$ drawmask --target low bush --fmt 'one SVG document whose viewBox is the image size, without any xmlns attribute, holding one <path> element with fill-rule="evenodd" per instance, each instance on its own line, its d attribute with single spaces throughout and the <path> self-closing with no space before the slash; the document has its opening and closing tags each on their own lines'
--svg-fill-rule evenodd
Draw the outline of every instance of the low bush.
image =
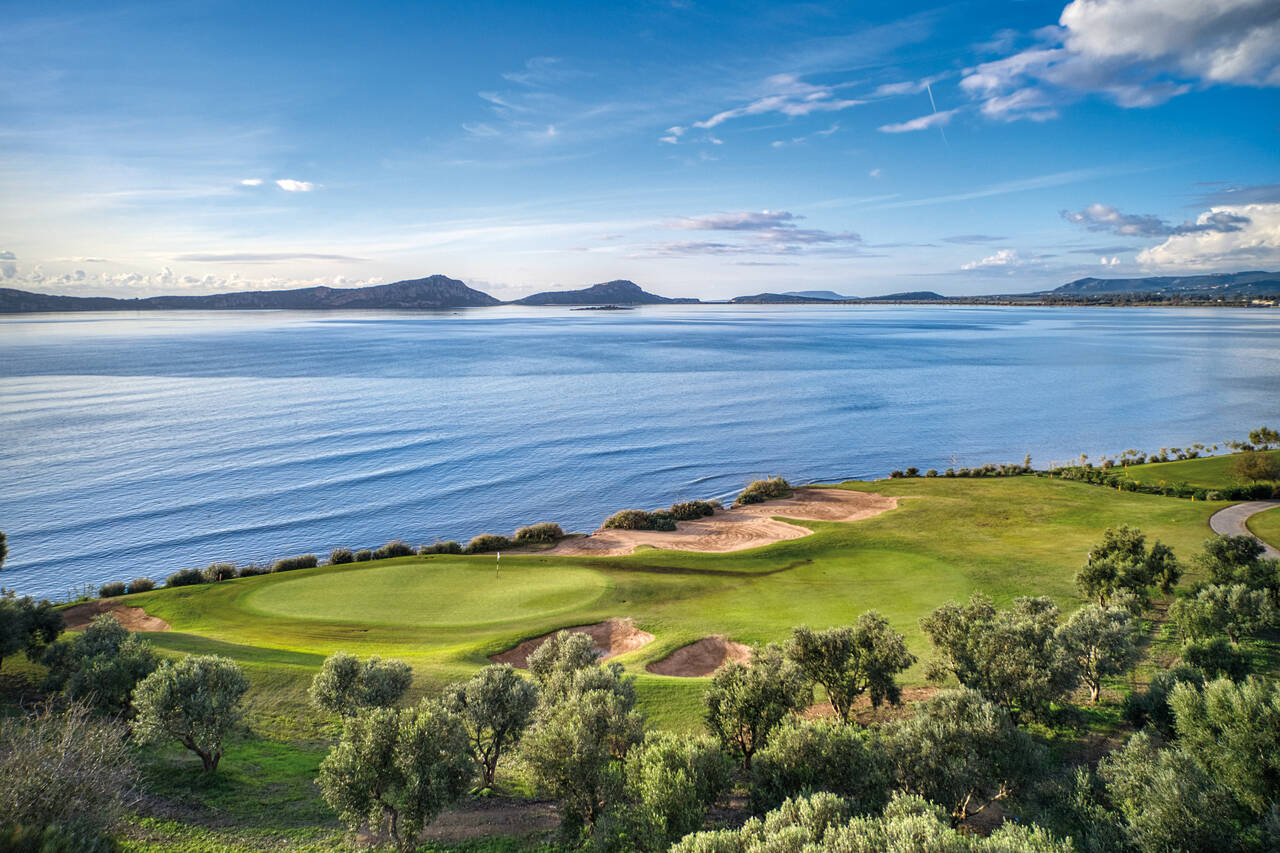
<svg viewBox="0 0 1280 853">
<path fill-rule="evenodd" d="M 103 583 L 99 590 L 99 598 L 109 598 L 124 595 L 127 591 L 127 586 L 124 582 L 118 581 Z"/>
<path fill-rule="evenodd" d="M 300 556 L 280 559 L 275 562 L 272 567 L 272 572 L 284 572 L 307 568 L 315 568 L 318 564 L 318 560 L 315 554 L 307 554 Z"/>
<path fill-rule="evenodd" d="M 719 506 L 718 502 L 714 501 L 695 500 L 676 503 L 671 506 L 669 512 L 676 521 L 682 521 L 695 520 L 702 517 L 712 516 Z"/>
<path fill-rule="evenodd" d="M 514 534 L 514 542 L 521 545 L 534 544 L 553 544 L 566 536 L 560 525 L 550 522 L 544 522 L 519 528 Z"/>
<path fill-rule="evenodd" d="M 239 573 L 239 577 L 249 577 L 267 574 L 271 572 L 271 567 L 263 564 L 249 564 L 240 568 Z"/>
<path fill-rule="evenodd" d="M 229 563 L 215 563 L 207 567 L 203 572 L 206 582 L 216 582 L 224 580 L 233 579 L 239 576 L 238 570 L 235 564 Z"/>
<path fill-rule="evenodd" d="M 790 497 L 793 493 L 792 486 L 782 476 L 776 476 L 768 479 L 752 481 L 736 499 L 735 505 L 744 505 L 758 503 L 768 500 Z"/>
<path fill-rule="evenodd" d="M 879 743 L 860 728 L 835 721 L 823 720 L 814 722 L 794 721 L 775 730 L 766 745 L 754 758 L 751 768 L 751 799 L 753 810 L 762 813 L 777 807 L 786 799 L 824 791 L 839 795 L 847 800 L 855 813 L 870 813 L 878 811 L 885 805 L 891 785 L 889 764 Z"/>
<path fill-rule="evenodd" d="M 441 541 L 437 540 L 434 544 L 421 546 L 418 550 L 419 555 L 436 554 L 458 554 L 463 553 L 463 548 L 460 543 L 454 540 Z"/>
<path fill-rule="evenodd" d="M 411 556 L 415 554 L 414 548 L 402 540 L 396 539 L 373 551 L 373 559 L 384 559 L 400 557 Z"/>
<path fill-rule="evenodd" d="M 165 587 L 176 587 L 190 585 L 196 585 L 205 583 L 205 576 L 201 569 L 183 569 L 168 576 L 165 583 Z"/>
<path fill-rule="evenodd" d="M 930 468 L 925 473 L 925 478 L 934 478 L 938 477 L 938 470 Z"/>
<path fill-rule="evenodd" d="M 650 514 L 646 511 L 634 509 L 627 509 L 615 513 L 606 519 L 601 526 L 608 529 L 639 530 L 645 530 L 650 529 Z"/>
<path fill-rule="evenodd" d="M 329 564 L 334 565 L 347 564 L 355 561 L 355 554 L 350 548 L 340 547 L 332 551 L 329 558 Z"/>
<path fill-rule="evenodd" d="M 510 546 L 511 542 L 504 536 L 493 534 L 480 534 L 470 540 L 462 553 L 470 554 L 485 553 L 499 550 Z"/>
<path fill-rule="evenodd" d="M 373 551 L 369 549 L 361 549 L 355 553 L 355 561 L 360 562 L 371 561 L 373 558 Z"/>
<path fill-rule="evenodd" d="M 909 478 L 914 478 L 919 476 L 919 468 L 912 466 L 907 468 L 905 472 L 905 476 Z"/>
<path fill-rule="evenodd" d="M 152 579 L 144 577 L 132 579 L 128 584 L 127 592 L 131 594 L 136 593 L 149 591 L 155 588 L 155 583 Z"/>
</svg>

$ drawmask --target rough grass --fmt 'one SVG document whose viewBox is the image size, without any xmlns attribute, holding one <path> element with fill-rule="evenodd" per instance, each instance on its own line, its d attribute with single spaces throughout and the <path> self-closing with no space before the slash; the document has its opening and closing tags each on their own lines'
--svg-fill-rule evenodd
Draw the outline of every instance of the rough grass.
<svg viewBox="0 0 1280 853">
<path fill-rule="evenodd" d="M 1251 481 L 1243 481 L 1230 474 L 1229 467 L 1236 454 L 1228 454 L 1213 457 L 1129 466 L 1120 472 L 1128 478 L 1146 484 L 1175 483 L 1185 483 L 1192 486 L 1214 489 L 1236 486 L 1249 485 Z M 1280 458 L 1280 450 L 1267 451 L 1274 457 Z"/>
<path fill-rule="evenodd" d="M 1253 516 L 1247 521 L 1247 527 L 1254 535 L 1275 547 L 1280 547 L 1280 506 Z"/>
</svg>

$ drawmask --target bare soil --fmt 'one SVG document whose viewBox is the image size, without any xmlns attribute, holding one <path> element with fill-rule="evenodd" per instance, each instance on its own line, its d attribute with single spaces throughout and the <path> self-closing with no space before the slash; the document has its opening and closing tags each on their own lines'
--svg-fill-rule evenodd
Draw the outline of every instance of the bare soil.
<svg viewBox="0 0 1280 853">
<path fill-rule="evenodd" d="M 649 672 L 661 675 L 694 678 L 712 676 L 715 671 L 728 662 L 744 662 L 749 659 L 751 650 L 749 646 L 732 641 L 719 635 L 704 638 L 676 650 L 666 657 L 647 666 Z"/>
<path fill-rule="evenodd" d="M 559 815 L 552 802 L 495 797 L 490 799 L 466 799 L 450 810 L 444 812 L 424 830 L 423 837 L 425 841 L 450 844 L 481 839 L 492 836 L 525 837 L 550 833 L 559 826 Z"/>
<path fill-rule="evenodd" d="M 712 516 L 697 520 L 678 522 L 676 531 L 640 531 L 600 529 L 588 537 L 577 537 L 561 541 L 550 553 L 571 555 L 614 556 L 631 554 L 640 544 L 660 549 L 708 552 L 728 552 L 757 547 L 809 535 L 811 530 L 779 520 L 775 517 L 809 520 L 851 522 L 871 517 L 897 507 L 899 499 L 874 493 L 837 489 L 803 488 L 795 490 L 793 497 L 719 511 Z"/>
<path fill-rule="evenodd" d="M 157 617 L 149 616 L 142 607 L 129 606 L 121 602 L 108 599 L 100 599 L 72 606 L 62 611 L 66 630 L 81 630 L 88 627 L 93 618 L 103 613 L 113 613 L 123 627 L 131 631 L 170 631 L 169 623 Z"/>
<path fill-rule="evenodd" d="M 654 635 L 638 629 L 630 618 L 617 618 L 590 625 L 575 626 L 562 629 L 574 633 L 584 633 L 591 637 L 601 661 L 641 648 L 654 640 Z M 546 641 L 555 635 L 556 631 L 523 642 L 504 652 L 491 656 L 493 662 L 510 664 L 519 668 L 527 668 L 528 657 Z"/>
<path fill-rule="evenodd" d="M 901 704 L 896 706 L 884 703 L 877 709 L 872 707 L 868 696 L 862 696 L 855 700 L 852 716 L 860 724 L 864 726 L 912 716 L 914 712 L 914 705 L 931 699 L 943 688 L 932 686 L 906 687 L 902 689 Z M 803 718 L 812 720 L 835 717 L 835 710 L 829 702 L 822 702 L 810 706 L 801 714 Z"/>
</svg>

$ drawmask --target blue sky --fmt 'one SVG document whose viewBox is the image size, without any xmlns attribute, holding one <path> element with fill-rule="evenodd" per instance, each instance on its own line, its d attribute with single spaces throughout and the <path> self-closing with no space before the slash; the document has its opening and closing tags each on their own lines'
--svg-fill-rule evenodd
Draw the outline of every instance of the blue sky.
<svg viewBox="0 0 1280 853">
<path fill-rule="evenodd" d="M 828 289 L 854 295 L 925 289 L 950 294 L 1028 291 L 1078 278 L 1280 268 L 1280 5 L 1273 0 L 1077 0 L 1072 4 L 983 2 L 911 7 L 900 3 L 712 3 L 685 1 L 630 3 L 7 3 L 0 35 L 0 285 L 67 294 L 147 295 L 328 284 L 347 286 L 445 273 L 505 298 L 536 290 L 628 277 L 659 293 L 717 298 L 767 290 Z"/>
</svg>

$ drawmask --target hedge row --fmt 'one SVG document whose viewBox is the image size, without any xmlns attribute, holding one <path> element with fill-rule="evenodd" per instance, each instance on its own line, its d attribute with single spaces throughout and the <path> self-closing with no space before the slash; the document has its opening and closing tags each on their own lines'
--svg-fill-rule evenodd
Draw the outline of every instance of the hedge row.
<svg viewBox="0 0 1280 853">
<path fill-rule="evenodd" d="M 996 464 L 987 463 L 980 467 L 968 468 L 949 468 L 940 474 L 936 469 L 928 469 L 923 476 L 927 478 L 932 478 L 940 476 L 949 478 L 960 477 L 966 478 L 979 477 L 993 477 L 1012 476 L 1033 473 L 1031 466 L 1027 464 L 1016 464 L 1012 463 Z M 913 478 L 921 476 L 918 468 L 910 467 L 904 470 L 895 470 L 890 473 L 890 479 L 903 478 Z"/>
<path fill-rule="evenodd" d="M 1056 478 L 1080 481 L 1127 491 L 1197 500 L 1223 501 L 1261 500 L 1280 498 L 1280 487 L 1265 483 L 1225 487 L 1216 489 L 1193 486 L 1184 482 L 1173 482 L 1145 483 L 1130 479 L 1120 474 L 1112 473 L 1111 469 L 1075 466 L 1056 468 L 1049 473 Z"/>
</svg>

